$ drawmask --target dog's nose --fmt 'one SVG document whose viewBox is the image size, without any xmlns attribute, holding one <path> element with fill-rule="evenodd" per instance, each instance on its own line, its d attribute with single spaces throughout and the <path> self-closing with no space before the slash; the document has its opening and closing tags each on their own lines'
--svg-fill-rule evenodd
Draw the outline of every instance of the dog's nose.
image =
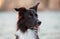
<svg viewBox="0 0 60 39">
<path fill-rule="evenodd" d="M 39 21 L 38 24 L 39 26 L 41 23 L 41 21 Z"/>
</svg>

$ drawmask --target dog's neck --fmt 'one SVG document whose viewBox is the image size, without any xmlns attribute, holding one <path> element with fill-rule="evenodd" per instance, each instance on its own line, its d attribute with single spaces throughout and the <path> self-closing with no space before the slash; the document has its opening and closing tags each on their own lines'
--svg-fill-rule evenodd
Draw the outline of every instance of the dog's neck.
<svg viewBox="0 0 60 39">
<path fill-rule="evenodd" d="M 22 16 L 21 19 L 20 17 L 17 23 L 18 29 L 19 30 L 20 29 L 23 33 L 26 32 L 28 28 L 27 28 L 25 24 L 25 21 Z"/>
<path fill-rule="evenodd" d="M 21 30 L 18 30 L 16 34 L 17 36 L 18 34 L 19 39 L 38 39 L 38 36 L 36 35 L 38 35 L 36 31 L 34 30 L 28 29 L 27 31 L 23 33 Z"/>
</svg>

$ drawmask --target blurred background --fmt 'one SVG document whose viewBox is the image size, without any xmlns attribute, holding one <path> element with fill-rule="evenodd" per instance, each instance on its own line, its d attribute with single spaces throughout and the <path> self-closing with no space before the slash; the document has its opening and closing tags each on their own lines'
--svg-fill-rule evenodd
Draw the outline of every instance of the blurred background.
<svg viewBox="0 0 60 39">
<path fill-rule="evenodd" d="M 40 5 L 38 7 L 38 13 L 37 11 L 38 15 L 39 18 L 38 18 L 42 23 L 39 28 L 38 34 L 40 39 L 60 39 L 60 0 L 0 0 L 0 39 L 15 39 L 16 25 L 17 20 L 17 16 L 18 12 L 15 11 L 14 8 L 18 8 L 23 7 L 29 8 L 35 5 L 36 4 L 38 3 L 36 2 L 40 2 Z"/>
<path fill-rule="evenodd" d="M 43 10 L 47 9 L 52 10 L 60 10 L 60 0 L 0 0 L 0 10 L 3 10 L 1 11 L 6 10 L 13 10 L 13 8 L 18 7 L 23 7 L 23 6 L 28 8 L 34 5 L 38 2 L 40 2 L 40 4 L 38 8 L 38 10 Z"/>
</svg>

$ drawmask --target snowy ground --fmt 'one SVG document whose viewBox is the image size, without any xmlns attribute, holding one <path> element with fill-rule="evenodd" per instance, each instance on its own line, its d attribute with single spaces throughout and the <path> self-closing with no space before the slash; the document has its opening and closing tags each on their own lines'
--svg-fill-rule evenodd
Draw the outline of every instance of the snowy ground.
<svg viewBox="0 0 60 39">
<path fill-rule="evenodd" d="M 44 12 L 40 11 L 42 12 L 38 12 L 40 22 L 41 20 L 42 22 L 42 23 L 40 27 L 39 28 L 39 35 L 40 39 L 60 39 L 60 12 L 58 11 L 53 12 L 55 11 L 42 11 Z M 14 39 L 14 36 L 16 28 L 16 24 L 17 18 L 16 19 L 17 15 L 17 12 L 0 12 L 0 39 Z"/>
</svg>

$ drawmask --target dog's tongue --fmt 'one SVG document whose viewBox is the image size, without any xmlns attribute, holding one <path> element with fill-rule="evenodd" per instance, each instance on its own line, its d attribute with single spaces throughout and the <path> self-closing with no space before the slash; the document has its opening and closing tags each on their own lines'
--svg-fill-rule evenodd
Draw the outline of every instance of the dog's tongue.
<svg viewBox="0 0 60 39">
<path fill-rule="evenodd" d="M 34 26 L 34 30 L 38 30 L 38 26 Z"/>
</svg>

